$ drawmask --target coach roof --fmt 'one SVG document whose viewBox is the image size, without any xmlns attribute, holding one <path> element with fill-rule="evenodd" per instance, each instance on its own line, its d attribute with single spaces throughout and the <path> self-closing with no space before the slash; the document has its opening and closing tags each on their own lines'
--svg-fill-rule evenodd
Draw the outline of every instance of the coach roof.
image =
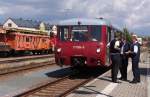
<svg viewBox="0 0 150 97">
<path fill-rule="evenodd" d="M 92 18 L 93 19 L 89 18 L 91 19 L 86 18 L 88 19 L 80 18 L 72 18 L 74 19 L 69 19 L 60 21 L 59 24 L 60 25 L 106 25 L 110 26 L 110 22 L 108 20 L 104 19 L 94 18 L 96 19 Z"/>
</svg>

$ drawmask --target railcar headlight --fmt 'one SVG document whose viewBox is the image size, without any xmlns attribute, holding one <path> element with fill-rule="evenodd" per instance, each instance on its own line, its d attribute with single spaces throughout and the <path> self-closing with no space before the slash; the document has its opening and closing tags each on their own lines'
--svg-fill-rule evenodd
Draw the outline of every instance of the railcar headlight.
<svg viewBox="0 0 150 97">
<path fill-rule="evenodd" d="M 61 48 L 58 48 L 57 51 L 58 53 L 61 52 Z"/>
<path fill-rule="evenodd" d="M 97 53 L 101 53 L 99 52 L 101 51 L 99 47 L 96 51 Z"/>
</svg>

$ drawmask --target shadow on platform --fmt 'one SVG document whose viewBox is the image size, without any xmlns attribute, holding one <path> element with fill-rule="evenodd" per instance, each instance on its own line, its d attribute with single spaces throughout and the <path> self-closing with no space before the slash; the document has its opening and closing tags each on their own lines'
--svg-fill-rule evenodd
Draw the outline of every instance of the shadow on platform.
<svg viewBox="0 0 150 97">
<path fill-rule="evenodd" d="M 150 76 L 150 68 L 140 68 L 140 74 L 146 76 Z"/>
<path fill-rule="evenodd" d="M 70 68 L 63 68 L 55 71 L 46 73 L 45 75 L 49 77 L 56 78 L 61 78 L 67 76 L 71 77 L 69 78 L 72 79 L 84 79 L 95 78 L 102 74 L 108 70 L 108 68 L 80 68 L 80 70 L 78 70 Z"/>
<path fill-rule="evenodd" d="M 83 86 L 81 87 L 85 89 L 83 90 L 75 90 L 73 93 L 81 95 L 88 95 L 92 94 L 90 95 L 94 94 L 98 95 L 99 94 L 106 97 L 112 97 L 114 96 L 107 95 L 98 91 L 97 91 L 93 89 L 90 88 L 95 87 L 97 86 Z"/>
<path fill-rule="evenodd" d="M 71 69 L 69 68 L 64 68 L 51 72 L 44 74 L 49 77 L 58 78 L 63 77 L 69 75 L 70 72 L 71 74 Z"/>
</svg>

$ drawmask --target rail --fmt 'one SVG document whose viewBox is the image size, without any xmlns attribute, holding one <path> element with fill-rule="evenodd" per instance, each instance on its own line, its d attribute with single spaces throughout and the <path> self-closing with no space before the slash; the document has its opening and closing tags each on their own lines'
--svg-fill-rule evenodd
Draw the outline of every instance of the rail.
<svg viewBox="0 0 150 97">
<path fill-rule="evenodd" d="M 9 63 L 23 61 L 30 60 L 37 59 L 50 57 L 54 57 L 54 55 L 52 53 L 51 55 L 47 55 L 33 56 L 27 56 L 19 58 L 12 58 L 2 59 L 0 60 L 0 64 Z"/>
<path fill-rule="evenodd" d="M 39 57 L 29 58 L 14 60 L 8 60 L 2 61 L 5 63 L 1 63 L 0 66 L 0 75 L 9 74 L 9 73 L 18 72 L 23 70 L 32 69 L 36 68 L 50 65 L 55 64 L 54 57 L 55 56 L 46 56 L 42 57 Z M 38 59 L 42 60 L 41 59 L 43 60 L 39 62 L 35 62 L 36 61 L 38 60 Z M 27 62 L 27 61 L 31 61 L 32 62 Z M 31 60 L 34 60 L 34 62 L 33 61 Z"/>
<path fill-rule="evenodd" d="M 77 73 L 77 76 L 76 74 L 74 75 L 69 76 L 58 79 L 53 82 L 50 82 L 43 85 L 43 83 L 40 87 L 39 85 L 38 87 L 25 92 L 17 95 L 13 97 L 64 97 L 71 93 L 72 92 L 76 89 L 92 80 L 98 77 L 99 75 L 100 74 L 94 74 L 94 76 L 89 76 L 88 74 L 84 74 L 82 75 L 81 73 Z M 101 71 L 100 75 L 105 73 L 107 71 L 108 71 L 108 69 L 103 71 Z"/>
<path fill-rule="evenodd" d="M 67 77 L 59 79 L 55 81 L 39 87 L 37 88 L 26 92 L 18 95 L 14 97 L 28 97 L 33 96 L 33 97 L 35 96 L 40 97 L 44 97 L 42 96 L 47 97 L 62 97 L 75 89 L 80 86 L 90 81 L 91 79 L 92 78 L 86 79 L 70 79 L 67 75 Z"/>
</svg>

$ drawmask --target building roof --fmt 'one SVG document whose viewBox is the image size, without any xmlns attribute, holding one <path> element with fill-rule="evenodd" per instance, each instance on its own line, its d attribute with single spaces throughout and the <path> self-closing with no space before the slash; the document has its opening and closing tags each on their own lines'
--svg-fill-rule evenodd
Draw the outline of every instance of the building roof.
<svg viewBox="0 0 150 97">
<path fill-rule="evenodd" d="M 13 18 L 10 18 L 14 23 L 20 27 L 34 28 L 39 28 L 39 26 L 41 22 L 40 21 L 26 20 L 25 20 L 21 18 L 17 19 Z"/>
<path fill-rule="evenodd" d="M 47 30 L 51 30 L 53 26 L 54 25 L 47 24 L 49 23 L 44 23 L 46 31 Z"/>
<path fill-rule="evenodd" d="M 59 25 L 80 25 L 78 24 L 83 25 L 111 25 L 109 21 L 105 19 L 101 19 L 91 18 L 93 19 L 89 18 L 90 19 L 86 18 L 88 19 L 82 18 L 75 18 L 71 19 L 65 20 L 59 22 Z"/>
</svg>

